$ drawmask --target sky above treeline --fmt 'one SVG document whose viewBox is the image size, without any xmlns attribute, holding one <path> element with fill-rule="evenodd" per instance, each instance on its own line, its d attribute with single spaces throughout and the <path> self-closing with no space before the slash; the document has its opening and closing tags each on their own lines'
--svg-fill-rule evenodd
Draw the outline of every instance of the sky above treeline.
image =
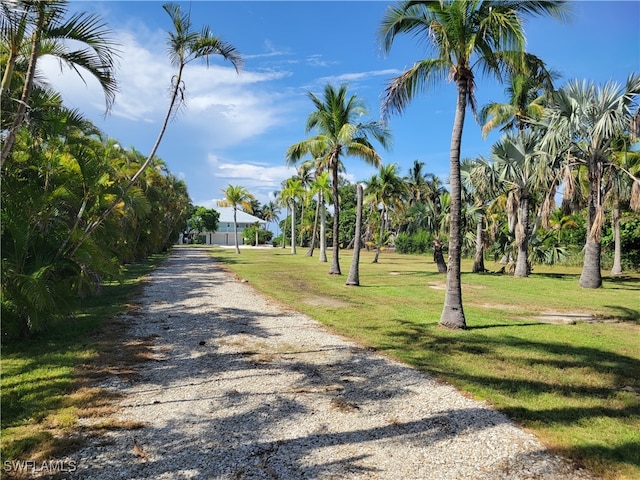
<svg viewBox="0 0 640 480">
<path fill-rule="evenodd" d="M 365 99 L 371 119 L 379 119 L 381 96 L 388 82 L 418 60 L 427 57 L 425 46 L 409 36 L 398 36 L 388 55 L 383 55 L 377 43 L 377 31 L 390 2 L 376 1 L 232 1 L 174 2 L 190 13 L 194 31 L 208 24 L 214 34 L 235 46 L 245 59 L 244 70 L 238 75 L 230 63 L 214 58 L 208 67 L 199 61 L 189 64 L 185 72 L 186 104 L 168 128 L 157 155 L 165 161 L 170 171 L 186 181 L 193 204 L 213 207 L 228 184 L 245 186 L 263 204 L 273 199 L 273 192 L 281 189 L 281 182 L 296 172 L 284 163 L 286 148 L 308 137 L 305 131 L 306 118 L 313 109 L 308 92 L 320 95 L 326 84 L 349 84 L 349 92 Z M 113 32 L 120 58 L 117 73 L 119 92 L 110 115 L 104 116 L 104 97 L 96 83 L 86 76 L 86 84 L 68 69 L 61 72 L 57 62 L 44 58 L 41 67 L 52 86 L 62 92 L 66 105 L 80 110 L 110 137 L 117 139 L 124 148 L 133 148 L 145 155 L 152 149 L 168 105 L 171 79 L 175 72 L 165 51 L 171 22 L 161 1 L 74 1 L 69 3 L 69 12 L 98 12 Z M 630 73 L 640 71 L 640 1 L 573 1 L 571 19 L 565 24 L 549 19 L 528 19 L 526 25 L 527 49 L 560 73 L 559 86 L 574 78 L 603 84 L 611 80 L 623 85 Z M 425 170 L 447 181 L 449 166 L 449 147 L 456 99 L 455 84 L 444 83 L 416 97 L 401 116 L 392 116 L 389 123 L 394 143 L 389 151 L 381 150 L 384 164 L 398 163 L 401 176 L 407 174 L 415 159 L 425 163 Z M 488 156 L 492 144 L 500 138 L 497 132 L 483 139 L 479 127 L 470 113 L 465 124 L 462 157 Z M 477 105 L 505 101 L 505 86 L 481 77 L 477 79 Z M 355 157 L 343 159 L 350 181 L 367 180 L 376 171 Z"/>
</svg>

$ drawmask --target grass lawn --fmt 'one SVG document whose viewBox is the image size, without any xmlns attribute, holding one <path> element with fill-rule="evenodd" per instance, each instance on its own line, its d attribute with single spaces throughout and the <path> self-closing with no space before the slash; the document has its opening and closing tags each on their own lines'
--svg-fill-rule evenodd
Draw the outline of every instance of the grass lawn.
<svg viewBox="0 0 640 480">
<path fill-rule="evenodd" d="M 114 317 L 129 308 L 146 275 L 167 256 L 157 255 L 140 264 L 128 266 L 120 282 L 108 282 L 104 287 L 103 296 L 85 300 L 74 318 L 53 326 L 46 332 L 31 340 L 10 343 L 2 346 L 1 369 L 1 437 L 2 465 L 13 460 L 44 461 L 59 458 L 67 451 L 74 448 L 77 436 L 70 435 L 77 427 L 78 418 L 97 415 L 109 408 L 110 397 L 100 389 L 87 386 L 101 374 L 95 367 L 99 363 L 114 368 L 114 356 L 107 358 L 110 349 L 122 355 L 126 351 L 114 329 L 119 328 Z M 131 425 L 102 425 L 95 428 L 130 428 Z"/>
<path fill-rule="evenodd" d="M 530 278 L 515 278 L 507 275 L 471 274 L 471 263 L 463 262 L 463 300 L 468 327 L 467 331 L 449 331 L 438 326 L 444 298 L 445 275 L 440 275 L 430 257 L 382 253 L 379 264 L 372 264 L 373 252 L 361 252 L 360 287 L 345 287 L 351 259 L 350 251 L 341 251 L 342 276 L 328 275 L 329 264 L 305 256 L 306 249 L 299 248 L 297 256 L 281 248 L 242 249 L 240 256 L 233 249 L 215 248 L 212 255 L 257 289 L 302 312 L 360 343 L 403 361 L 489 403 L 535 434 L 548 448 L 575 461 L 607 479 L 640 479 L 640 274 L 617 279 L 605 277 L 603 288 L 596 290 L 581 289 L 578 285 L 580 269 L 536 266 Z"/>
</svg>

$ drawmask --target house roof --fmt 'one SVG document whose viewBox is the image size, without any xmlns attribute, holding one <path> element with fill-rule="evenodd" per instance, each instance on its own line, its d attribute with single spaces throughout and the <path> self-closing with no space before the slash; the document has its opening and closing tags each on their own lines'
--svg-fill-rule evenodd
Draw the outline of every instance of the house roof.
<svg viewBox="0 0 640 480">
<path fill-rule="evenodd" d="M 233 223 L 233 207 L 217 207 L 214 209 L 220 213 L 219 222 L 222 223 Z M 238 209 L 236 216 L 238 223 L 245 223 L 249 224 L 258 222 L 264 224 L 264 220 L 249 214 Z"/>
</svg>

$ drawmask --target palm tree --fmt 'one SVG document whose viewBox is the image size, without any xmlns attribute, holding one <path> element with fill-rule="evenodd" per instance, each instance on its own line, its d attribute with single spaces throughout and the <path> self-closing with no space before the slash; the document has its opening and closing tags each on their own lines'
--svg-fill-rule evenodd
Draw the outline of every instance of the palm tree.
<svg viewBox="0 0 640 480">
<path fill-rule="evenodd" d="M 461 172 L 463 184 L 469 189 L 474 202 L 473 208 L 476 222 L 475 252 L 472 273 L 482 273 L 486 271 L 484 263 L 484 249 L 486 241 L 485 229 L 486 215 L 486 211 L 489 204 L 499 195 L 499 183 L 494 165 L 483 158 L 478 158 L 467 162 L 463 162 L 461 166 Z"/>
<path fill-rule="evenodd" d="M 291 211 L 291 253 L 296 255 L 296 201 L 304 195 L 304 189 L 300 180 L 295 177 L 287 179 L 283 189 L 280 193 L 280 198 L 283 204 L 288 205 Z"/>
<path fill-rule="evenodd" d="M 467 104 L 475 111 L 475 71 L 482 70 L 501 81 L 506 71 L 520 71 L 524 64 L 525 38 L 523 24 L 523 16 L 548 14 L 562 18 L 564 1 L 540 1 L 514 2 L 471 0 L 442 1 L 404 1 L 389 10 L 383 19 L 379 34 L 381 46 L 385 52 L 389 51 L 397 35 L 404 33 L 423 39 L 426 45 L 434 51 L 434 56 L 417 62 L 388 85 L 384 94 L 382 110 L 385 118 L 392 112 L 401 113 L 418 92 L 451 77 L 457 86 L 456 109 L 450 146 L 450 180 L 451 210 L 449 248 L 449 261 L 446 296 L 440 322 L 442 326 L 455 329 L 467 328 L 463 309 L 460 274 L 462 235 L 462 212 L 460 162 L 461 142 Z"/>
<path fill-rule="evenodd" d="M 529 249 L 528 244 L 531 234 L 529 217 L 531 205 L 535 200 L 536 192 L 544 192 L 548 191 L 555 176 L 549 166 L 549 162 L 545 162 L 546 157 L 539 149 L 541 135 L 535 131 L 527 130 L 522 130 L 515 134 L 508 134 L 492 147 L 492 158 L 503 190 L 512 193 L 513 204 L 516 210 L 515 241 L 517 253 L 514 276 L 521 277 L 527 277 L 530 271 L 530 265 L 528 259 Z"/>
<path fill-rule="evenodd" d="M 329 84 L 325 86 L 323 99 L 312 93 L 307 94 L 316 108 L 307 119 L 306 132 L 317 130 L 317 135 L 291 146 L 286 153 L 286 162 L 292 165 L 308 154 L 313 155 L 324 151 L 324 163 L 332 175 L 333 205 L 333 244 L 332 263 L 328 274 L 341 274 L 339 262 L 339 223 L 340 219 L 339 190 L 339 175 L 342 155 L 355 156 L 378 168 L 382 160 L 368 138 L 374 137 L 385 149 L 390 141 L 390 132 L 378 121 L 361 122 L 361 118 L 367 114 L 363 101 L 356 95 L 348 96 L 347 85 L 342 85 L 337 89 Z"/>
<path fill-rule="evenodd" d="M 640 211 L 640 152 L 636 151 L 626 151 L 626 145 L 620 149 L 616 148 L 615 159 L 608 173 L 609 177 L 607 191 L 612 212 L 612 224 L 614 244 L 614 260 L 611 272 L 611 275 L 622 275 L 622 259 L 620 225 L 621 211 L 623 204 L 627 204 L 631 210 L 636 212 Z"/>
<path fill-rule="evenodd" d="M 613 158 L 613 142 L 624 135 L 630 128 L 632 120 L 637 109 L 636 97 L 640 92 L 640 74 L 631 74 L 628 78 L 625 86 L 621 87 L 614 82 L 607 82 L 602 88 L 589 81 L 572 81 L 553 95 L 546 116 L 548 124 L 545 146 L 552 155 L 565 158 L 570 158 L 573 165 L 586 167 L 589 187 L 588 196 L 588 226 L 583 267 L 579 283 L 584 288 L 600 288 L 602 284 L 601 263 L 601 236 L 604 214 L 605 183 L 602 178 Z"/>
<path fill-rule="evenodd" d="M 319 257 L 319 262 L 327 262 L 326 249 L 326 201 L 325 199 L 331 195 L 331 188 L 329 176 L 329 172 L 324 171 L 317 176 L 311 186 L 311 194 L 317 194 L 317 206 L 319 221 L 319 248 L 320 252 Z M 312 256 L 315 241 L 313 238 L 310 251 L 307 255 Z M 312 236 L 315 237 L 315 232 Z"/>
<path fill-rule="evenodd" d="M 270 201 L 262 206 L 262 210 L 261 212 L 263 220 L 268 224 L 278 219 L 278 215 L 280 212 L 278 205 L 274 201 Z"/>
<path fill-rule="evenodd" d="M 383 240 L 387 227 L 389 209 L 393 207 L 401 208 L 403 199 L 406 197 L 407 190 L 402 178 L 398 176 L 398 164 L 382 165 L 377 173 L 366 183 L 367 197 L 366 201 L 372 204 L 375 209 L 380 208 L 380 220 L 379 233 L 375 257 L 371 263 L 378 263 L 380 253 Z"/>
<path fill-rule="evenodd" d="M 2 43 L 6 45 L 7 57 L 0 90 L 3 106 L 3 115 L 17 105 L 12 122 L 4 139 L 0 157 L 0 169 L 12 150 L 18 129 L 25 121 L 36 78 L 37 61 L 44 55 L 53 55 L 80 75 L 79 67 L 90 73 L 100 84 L 105 95 L 107 113 L 113 103 L 117 89 L 117 83 L 114 76 L 116 49 L 112 34 L 97 15 L 84 13 L 67 16 L 67 1 L 22 1 L 2 2 L 1 12 L 0 33 Z M 25 78 L 19 98 L 9 99 L 17 63 L 28 57 L 26 68 Z M 70 49 L 71 45 L 78 45 L 77 49 Z M 5 107 L 8 102 L 9 110 Z"/>
<path fill-rule="evenodd" d="M 482 133 L 484 138 L 492 130 L 503 124 L 502 132 L 513 129 L 522 130 L 528 126 L 530 122 L 538 120 L 543 114 L 545 98 L 554 90 L 553 82 L 560 76 L 555 70 L 547 70 L 542 61 L 531 55 L 526 55 L 527 61 L 523 72 L 515 72 L 511 74 L 509 84 L 505 91 L 509 103 L 492 102 L 480 109 L 479 120 L 482 125 Z"/>
<path fill-rule="evenodd" d="M 245 187 L 228 185 L 227 189 L 221 189 L 226 199 L 216 202 L 220 206 L 233 208 L 234 231 L 234 241 L 236 253 L 240 255 L 240 251 L 238 243 L 237 220 L 237 209 L 241 207 L 248 211 L 251 211 L 251 203 L 254 199 L 253 195 L 249 193 Z"/>
<path fill-rule="evenodd" d="M 348 286 L 359 286 L 359 263 L 361 244 L 362 210 L 363 212 L 363 188 L 362 184 L 358 184 L 356 188 L 357 203 L 356 212 L 356 219 L 354 243 L 352 260 L 346 284 Z"/>
<path fill-rule="evenodd" d="M 170 120 L 183 104 L 185 88 L 183 77 L 184 70 L 188 64 L 196 60 L 204 60 L 208 63 L 210 55 L 218 55 L 231 62 L 238 74 L 243 64 L 243 60 L 234 46 L 213 35 L 210 29 L 207 25 L 199 32 L 193 30 L 189 13 L 183 13 L 179 5 L 168 3 L 162 6 L 172 20 L 173 31 L 169 32 L 168 51 L 169 59 L 177 71 L 172 80 L 170 102 L 158 136 L 146 160 L 132 177 L 124 189 L 123 193 L 133 186 L 142 173 L 151 163 L 156 154 Z M 80 241 L 81 242 L 97 228 L 107 216 L 111 214 L 121 200 L 117 197 L 111 205 L 98 220 L 91 224 Z"/>
</svg>

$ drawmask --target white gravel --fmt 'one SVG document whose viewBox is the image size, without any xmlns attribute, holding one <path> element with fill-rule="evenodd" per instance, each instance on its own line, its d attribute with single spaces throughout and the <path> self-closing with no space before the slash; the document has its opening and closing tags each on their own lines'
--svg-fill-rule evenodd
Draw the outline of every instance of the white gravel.
<svg viewBox="0 0 640 480">
<path fill-rule="evenodd" d="M 71 477 L 86 479 L 338 479 L 528 479 L 563 480 L 592 478 L 585 472 L 576 470 L 561 458 L 548 454 L 536 438 L 481 402 L 471 400 L 452 388 L 400 363 L 364 349 L 330 332 L 309 317 L 282 307 L 257 293 L 253 288 L 222 271 L 205 251 L 194 248 L 177 248 L 162 266 L 152 273 L 142 298 L 142 314 L 129 317 L 131 338 L 155 335 L 154 360 L 143 364 L 141 377 L 134 382 L 115 379 L 104 384 L 124 394 L 117 418 L 145 422 L 142 429 L 106 433 L 71 457 L 78 467 Z M 133 453 L 134 436 L 147 457 Z"/>
</svg>

